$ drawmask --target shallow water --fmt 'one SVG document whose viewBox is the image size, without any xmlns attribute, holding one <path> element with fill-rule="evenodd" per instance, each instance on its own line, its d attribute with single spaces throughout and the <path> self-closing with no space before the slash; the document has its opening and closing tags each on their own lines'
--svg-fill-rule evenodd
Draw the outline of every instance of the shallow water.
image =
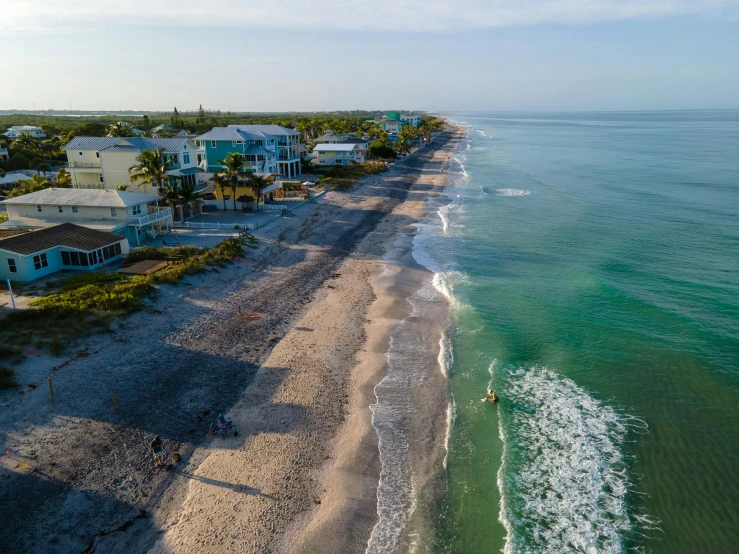
<svg viewBox="0 0 739 554">
<path fill-rule="evenodd" d="M 414 543 L 414 550 L 444 552 L 731 552 L 739 542 L 738 479 L 739 444 L 739 113 L 727 111 L 587 114 L 450 114 L 469 128 L 468 138 L 452 159 L 447 198 L 432 206 L 414 241 L 414 258 L 436 273 L 432 283 L 449 301 L 453 316 L 445 356 L 452 402 L 446 420 L 452 422 L 443 472 L 442 501 L 427 510 L 431 529 Z M 502 398 L 498 405 L 479 402 L 491 385 Z"/>
</svg>

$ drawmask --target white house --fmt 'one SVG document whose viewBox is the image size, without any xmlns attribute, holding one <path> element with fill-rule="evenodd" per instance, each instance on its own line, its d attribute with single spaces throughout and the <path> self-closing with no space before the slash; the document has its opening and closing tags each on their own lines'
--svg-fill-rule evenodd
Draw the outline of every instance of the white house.
<svg viewBox="0 0 739 554">
<path fill-rule="evenodd" d="M 172 221 L 171 208 L 163 206 L 164 201 L 157 195 L 114 190 L 99 190 L 56 188 L 49 188 L 1 201 L 7 208 L 8 221 L 0 224 L 0 228 L 27 229 L 36 229 L 49 227 L 69 222 L 81 226 L 125 237 L 132 245 L 139 245 L 156 235 L 157 231 L 171 227 Z"/>
<path fill-rule="evenodd" d="M 395 119 L 385 118 L 377 121 L 376 123 L 385 131 L 389 133 L 389 138 L 392 140 L 397 140 L 397 136 L 401 129 L 405 126 L 405 122 Z"/>
<path fill-rule="evenodd" d="M 136 158 L 145 150 L 160 150 L 167 161 L 167 174 L 174 178 L 179 178 L 198 187 L 199 183 L 197 176 L 200 172 L 197 162 L 197 148 L 192 140 L 185 137 L 153 139 L 149 138 L 88 137 L 79 136 L 72 139 L 65 147 L 68 160 L 67 170 L 71 174 L 73 187 L 89 189 L 116 189 L 117 185 L 125 184 L 138 191 L 153 194 L 159 193 L 155 185 L 141 185 L 130 182 L 129 168 L 137 163 Z"/>
<path fill-rule="evenodd" d="M 400 118 L 405 124 L 414 126 L 416 128 L 420 127 L 421 123 L 421 116 L 417 115 L 409 115 L 401 114 Z"/>
<path fill-rule="evenodd" d="M 357 143 L 340 143 L 338 144 L 319 144 L 314 147 L 313 152 L 315 158 L 314 162 L 318 165 L 350 165 L 353 163 L 360 163 L 366 161 L 366 155 L 361 152 Z"/>
<path fill-rule="evenodd" d="M 315 142 L 319 144 L 336 144 L 345 142 L 346 138 L 340 135 L 336 135 L 333 131 L 329 129 L 325 134 L 316 138 Z"/>
<path fill-rule="evenodd" d="M 0 160 L 7 160 L 9 159 L 9 155 L 8 150 L 7 148 L 0 148 Z"/>
<path fill-rule="evenodd" d="M 31 281 L 54 273 L 62 269 L 81 270 L 93 270 L 118 259 L 129 252 L 128 241 L 123 237 L 111 233 L 87 228 L 70 223 L 65 223 L 55 226 L 6 238 L 0 240 L 0 279 L 9 279 L 15 281 Z"/>
<path fill-rule="evenodd" d="M 25 133 L 35 138 L 41 139 L 46 138 L 46 135 L 42 128 L 37 126 L 11 126 L 4 134 L 5 136 L 12 139 L 16 139 L 21 133 Z"/>
</svg>

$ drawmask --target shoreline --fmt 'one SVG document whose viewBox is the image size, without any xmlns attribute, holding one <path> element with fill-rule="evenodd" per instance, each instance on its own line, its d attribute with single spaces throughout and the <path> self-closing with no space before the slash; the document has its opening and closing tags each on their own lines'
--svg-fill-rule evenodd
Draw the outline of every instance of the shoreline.
<svg viewBox="0 0 739 554">
<path fill-rule="evenodd" d="M 392 333 L 414 310 L 410 300 L 434 274 L 413 259 L 413 239 L 418 231 L 416 227 L 427 215 L 429 198 L 441 195 L 446 187 L 446 176 L 435 168 L 409 188 L 409 193 L 419 193 L 419 198 L 402 202 L 378 227 L 373 233 L 388 235 L 381 247 L 383 261 L 374 264 L 368 278 L 371 283 L 374 299 L 367 308 L 364 330 L 365 342 L 356 358 L 356 364 L 349 377 L 350 399 L 346 423 L 340 428 L 330 461 L 316 472 L 316 479 L 325 496 L 313 512 L 297 520 L 280 542 L 279 552 L 297 553 L 342 552 L 364 552 L 373 530 L 378 522 L 378 488 L 381 470 L 379 439 L 372 421 L 370 406 L 377 404 L 376 387 L 386 378 Z M 435 151 L 434 164 L 445 165 L 446 148 Z M 364 243 L 357 248 L 359 252 L 368 246 Z M 369 235 L 364 242 L 371 243 L 373 238 Z M 431 351 L 435 361 L 439 351 Z M 398 221 L 387 221 L 400 216 Z"/>
<path fill-rule="evenodd" d="M 0 541 L 26 551 L 123 551 L 150 552 L 291 551 L 290 536 L 308 546 L 329 507 L 343 517 L 327 530 L 350 551 L 363 551 L 376 517 L 378 454 L 366 400 L 386 365 L 381 316 L 372 279 L 385 269 L 384 248 L 412 219 L 398 207 L 425 204 L 426 195 L 417 186 L 426 168 L 437 178 L 441 176 L 431 159 L 447 148 L 455 129 L 450 129 L 384 174 L 365 178 L 348 192 L 332 192 L 293 218 L 281 218 L 259 232 L 260 243 L 249 264 L 237 264 L 188 278 L 180 287 L 161 286 L 160 298 L 145 311 L 121 322 L 109 335 L 97 336 L 80 345 L 83 355 L 59 359 L 44 355 L 25 362 L 19 373 L 22 382 L 33 383 L 53 373 L 56 404 L 49 404 L 43 386 L 0 398 L 0 446 L 30 463 L 4 468 L 0 499 L 10 518 L 0 531 Z M 167 457 L 176 451 L 182 460 L 169 473 L 153 470 L 146 446 L 156 434 L 162 437 Z M 233 418 L 240 436 L 212 439 L 206 435 L 208 422 L 221 410 Z M 260 319 L 244 322 L 237 305 L 264 314 Z M 110 390 L 118 393 L 118 410 L 110 407 Z M 343 475 L 342 482 L 322 484 L 332 475 Z M 340 460 L 348 471 L 330 470 Z M 396 301 L 386 300 L 385 309 L 395 310 Z M 355 502 L 348 509 L 333 498 Z"/>
</svg>

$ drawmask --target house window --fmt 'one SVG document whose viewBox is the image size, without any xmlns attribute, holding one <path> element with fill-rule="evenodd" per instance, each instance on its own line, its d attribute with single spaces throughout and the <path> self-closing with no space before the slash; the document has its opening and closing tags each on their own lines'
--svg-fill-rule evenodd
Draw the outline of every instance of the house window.
<svg viewBox="0 0 739 554">
<path fill-rule="evenodd" d="M 17 269 L 16 262 L 14 259 L 9 259 L 7 260 L 9 272 L 12 273 L 17 273 Z"/>
<path fill-rule="evenodd" d="M 73 214 L 78 214 L 79 212 L 79 210 L 77 206 L 72 206 L 71 210 Z"/>
<path fill-rule="evenodd" d="M 118 217 L 117 208 L 113 207 L 110 208 L 110 213 L 111 217 L 116 218 Z"/>
<path fill-rule="evenodd" d="M 212 140 L 214 141 L 211 141 L 211 148 L 216 148 L 216 141 Z"/>
<path fill-rule="evenodd" d="M 37 205 L 36 208 L 37 208 L 37 212 L 42 212 L 42 207 L 41 205 Z"/>
<path fill-rule="evenodd" d="M 183 164 L 187 165 L 190 164 L 190 153 L 189 151 L 185 151 L 184 153 L 183 151 Z"/>
<path fill-rule="evenodd" d="M 96 152 L 96 158 L 100 159 L 98 158 L 100 158 L 100 153 L 98 152 Z"/>
<path fill-rule="evenodd" d="M 47 253 L 43 253 L 33 257 L 34 267 L 37 271 L 42 269 L 48 267 Z"/>
<path fill-rule="evenodd" d="M 135 215 L 140 215 L 141 213 L 141 205 L 136 205 L 132 207 L 132 214 Z"/>
<path fill-rule="evenodd" d="M 83 155 L 83 153 L 81 150 L 78 154 L 81 156 Z"/>
<path fill-rule="evenodd" d="M 59 205 L 58 207 L 58 211 L 59 213 L 63 213 L 64 211 L 63 206 Z"/>
<path fill-rule="evenodd" d="M 99 181 L 100 183 L 104 183 L 104 178 L 102 174 L 100 174 L 99 177 Z"/>
</svg>

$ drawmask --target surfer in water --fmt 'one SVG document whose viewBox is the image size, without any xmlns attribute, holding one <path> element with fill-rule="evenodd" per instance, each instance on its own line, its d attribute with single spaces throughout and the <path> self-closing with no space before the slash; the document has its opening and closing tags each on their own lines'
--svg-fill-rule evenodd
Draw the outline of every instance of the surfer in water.
<svg viewBox="0 0 739 554">
<path fill-rule="evenodd" d="M 484 402 L 488 401 L 492 403 L 497 403 L 499 399 L 496 394 L 494 390 L 490 390 L 488 394 L 485 398 L 482 399 L 483 403 Z"/>
</svg>

